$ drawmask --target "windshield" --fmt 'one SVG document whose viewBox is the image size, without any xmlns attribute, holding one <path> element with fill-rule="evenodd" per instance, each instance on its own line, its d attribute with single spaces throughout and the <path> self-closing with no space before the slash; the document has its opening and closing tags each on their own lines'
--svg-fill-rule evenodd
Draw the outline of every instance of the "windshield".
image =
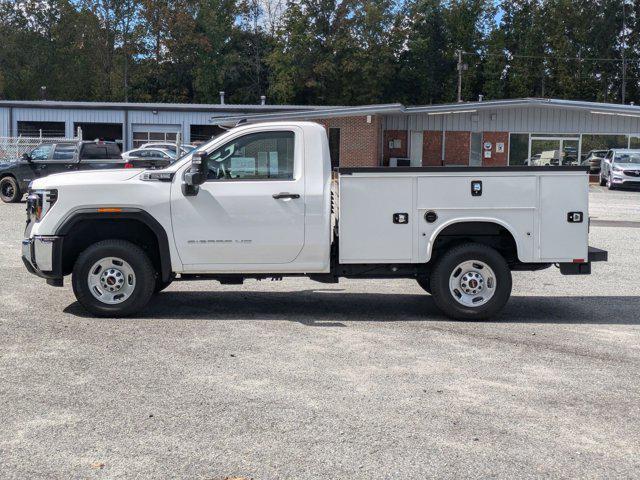
<svg viewBox="0 0 640 480">
<path fill-rule="evenodd" d="M 615 155 L 614 162 L 622 164 L 640 164 L 640 152 L 626 152 L 624 153 L 619 153 Z"/>
</svg>

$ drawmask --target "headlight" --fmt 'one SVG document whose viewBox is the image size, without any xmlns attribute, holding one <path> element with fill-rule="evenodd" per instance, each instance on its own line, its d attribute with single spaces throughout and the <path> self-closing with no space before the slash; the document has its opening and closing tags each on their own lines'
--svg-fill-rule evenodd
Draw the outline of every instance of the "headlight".
<svg viewBox="0 0 640 480">
<path fill-rule="evenodd" d="M 621 168 L 617 166 L 613 166 L 612 169 L 612 171 L 617 172 L 622 172 L 625 171 Z"/>
<path fill-rule="evenodd" d="M 58 194 L 57 190 L 39 190 L 35 191 L 30 191 L 27 200 L 27 215 L 30 221 L 32 218 L 35 222 L 39 222 L 53 206 L 57 200 Z"/>
</svg>

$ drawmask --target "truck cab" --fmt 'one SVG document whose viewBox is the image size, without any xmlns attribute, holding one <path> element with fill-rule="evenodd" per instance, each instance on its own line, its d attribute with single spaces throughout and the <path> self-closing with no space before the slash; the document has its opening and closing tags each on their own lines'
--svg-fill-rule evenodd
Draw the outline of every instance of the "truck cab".
<svg viewBox="0 0 640 480">
<path fill-rule="evenodd" d="M 338 282 L 340 278 L 412 278 L 431 294 L 439 307 L 453 318 L 482 319 L 496 315 L 510 297 L 512 270 L 536 270 L 558 264 L 562 274 L 590 274 L 592 261 L 606 260 L 606 252 L 588 247 L 588 179 L 585 167 L 458 168 L 341 168 L 332 176 L 327 135 L 323 126 L 308 122 L 279 122 L 236 127 L 162 170 L 131 169 L 101 173 L 77 172 L 52 176 L 33 182 L 28 200 L 28 222 L 22 247 L 25 267 L 57 287 L 63 285 L 63 278 L 71 273 L 73 289 L 80 303 L 97 316 L 124 316 L 136 313 L 157 293 L 175 280 L 216 280 L 227 285 L 253 279 L 305 276 L 320 282 Z"/>
</svg>

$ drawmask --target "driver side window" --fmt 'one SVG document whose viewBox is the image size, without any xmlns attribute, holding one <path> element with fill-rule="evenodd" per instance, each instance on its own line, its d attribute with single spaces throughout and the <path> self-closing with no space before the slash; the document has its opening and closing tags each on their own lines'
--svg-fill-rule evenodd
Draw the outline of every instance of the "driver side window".
<svg viewBox="0 0 640 480">
<path fill-rule="evenodd" d="M 45 145 L 41 145 L 35 148 L 30 154 L 32 160 L 37 161 L 44 161 L 48 160 L 50 156 L 53 149 L 53 144 L 46 144 Z"/>
<path fill-rule="evenodd" d="M 272 131 L 249 134 L 235 139 L 212 152 L 208 159 L 208 180 L 222 181 L 227 180 L 262 180 L 267 179 L 292 180 L 294 167 L 294 133 L 290 131 Z"/>
</svg>

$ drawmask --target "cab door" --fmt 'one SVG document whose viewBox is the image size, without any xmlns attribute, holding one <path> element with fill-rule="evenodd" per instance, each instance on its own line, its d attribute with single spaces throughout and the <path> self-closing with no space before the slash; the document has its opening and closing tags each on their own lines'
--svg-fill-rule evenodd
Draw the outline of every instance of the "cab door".
<svg viewBox="0 0 640 480">
<path fill-rule="evenodd" d="M 182 263 L 187 271 L 229 271 L 232 265 L 257 265 L 256 270 L 277 269 L 277 265 L 293 262 L 303 248 L 305 239 L 305 194 L 302 146 L 302 131 L 292 127 L 275 127 L 269 131 L 244 132 L 208 154 L 208 180 L 200 186 L 197 196 L 185 196 L 182 190 L 183 176 L 189 165 L 178 171 L 172 186 L 171 213 L 175 243 Z"/>
<path fill-rule="evenodd" d="M 32 178 L 28 179 L 23 179 L 27 183 L 38 178 L 45 177 L 53 173 L 60 173 L 59 169 L 52 163 L 52 159 L 54 148 L 54 144 L 42 144 L 34 148 L 30 153 L 29 169 L 31 170 Z"/>
</svg>

